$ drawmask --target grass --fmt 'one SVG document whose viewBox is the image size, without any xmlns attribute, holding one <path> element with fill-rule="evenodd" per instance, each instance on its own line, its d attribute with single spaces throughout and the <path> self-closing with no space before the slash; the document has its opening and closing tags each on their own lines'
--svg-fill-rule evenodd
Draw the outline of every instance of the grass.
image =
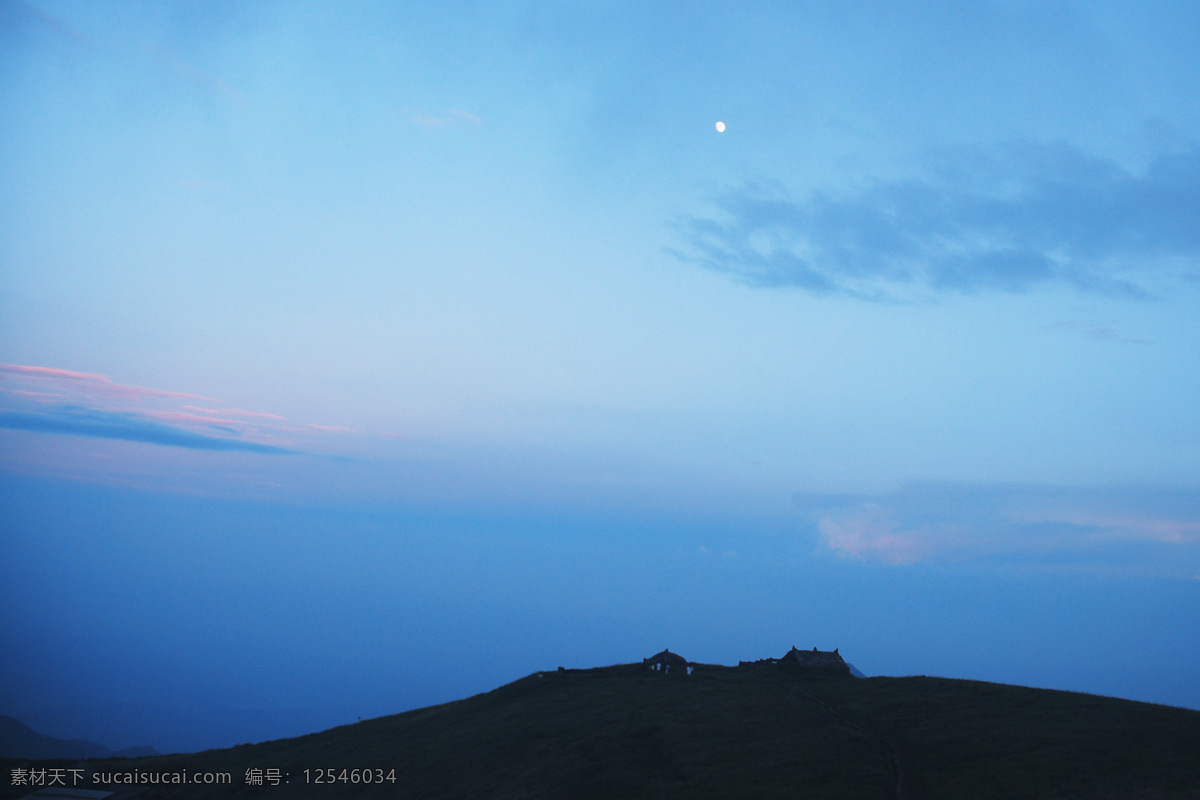
<svg viewBox="0 0 1200 800">
<path fill-rule="evenodd" d="M 202 753 L 94 763 L 96 767 L 232 772 L 234 786 L 155 789 L 146 799 L 173 797 L 656 798 L 1190 798 L 1200 797 L 1200 712 L 1080 694 L 939 678 L 803 678 L 794 670 L 698 666 L 692 676 L 666 676 L 627 665 L 600 669 L 539 673 L 466 700 L 366 721 L 307 736 Z M 377 786 L 304 784 L 304 770 L 356 768 L 394 770 L 395 782 Z M 281 769 L 291 782 L 281 787 L 246 787 L 242 778 L 249 767 Z"/>
</svg>

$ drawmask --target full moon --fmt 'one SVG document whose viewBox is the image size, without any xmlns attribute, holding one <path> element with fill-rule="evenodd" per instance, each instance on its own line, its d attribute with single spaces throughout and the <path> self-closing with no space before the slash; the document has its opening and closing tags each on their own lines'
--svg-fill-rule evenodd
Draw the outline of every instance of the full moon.
<svg viewBox="0 0 1200 800">
<path fill-rule="evenodd" d="M 726 127 L 725 123 L 722 121 L 716 121 L 715 127 L 717 132 L 722 133 L 725 131 Z"/>
</svg>

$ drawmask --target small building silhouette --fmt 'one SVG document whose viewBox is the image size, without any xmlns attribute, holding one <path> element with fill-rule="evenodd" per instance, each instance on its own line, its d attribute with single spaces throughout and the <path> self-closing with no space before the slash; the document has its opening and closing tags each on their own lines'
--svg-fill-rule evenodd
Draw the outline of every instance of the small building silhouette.
<svg viewBox="0 0 1200 800">
<path fill-rule="evenodd" d="M 832 651 L 819 651 L 815 647 L 810 651 L 800 650 L 793 646 L 782 658 L 769 657 L 752 661 L 739 661 L 739 667 L 756 669 L 767 668 L 779 668 L 800 670 L 802 675 L 815 676 L 848 676 L 852 674 L 849 666 L 842 658 L 836 648 Z"/>
<path fill-rule="evenodd" d="M 669 674 L 673 673 L 685 675 L 690 674 L 690 663 L 682 656 L 666 649 L 653 656 L 643 659 L 643 668 L 648 670 L 659 671 Z"/>
<path fill-rule="evenodd" d="M 810 651 L 799 650 L 795 646 L 778 661 L 779 666 L 815 671 L 825 674 L 850 676 L 850 668 L 840 655 L 837 648 L 832 651 L 819 651 L 815 647 Z"/>
</svg>

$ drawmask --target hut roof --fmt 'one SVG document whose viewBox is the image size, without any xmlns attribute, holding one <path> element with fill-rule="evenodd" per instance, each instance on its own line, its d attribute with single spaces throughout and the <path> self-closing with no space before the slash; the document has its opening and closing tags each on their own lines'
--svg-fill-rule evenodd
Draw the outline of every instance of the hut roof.
<svg viewBox="0 0 1200 800">
<path fill-rule="evenodd" d="M 834 670 L 849 673 L 849 668 L 836 649 L 832 651 L 820 651 L 815 648 L 810 651 L 799 650 L 794 647 L 779 660 L 781 664 L 811 668 L 817 668 Z"/>
<path fill-rule="evenodd" d="M 665 648 L 663 651 L 650 657 L 643 659 L 643 665 L 664 664 L 687 667 L 689 663 L 685 658 L 678 654 L 672 653 Z"/>
</svg>

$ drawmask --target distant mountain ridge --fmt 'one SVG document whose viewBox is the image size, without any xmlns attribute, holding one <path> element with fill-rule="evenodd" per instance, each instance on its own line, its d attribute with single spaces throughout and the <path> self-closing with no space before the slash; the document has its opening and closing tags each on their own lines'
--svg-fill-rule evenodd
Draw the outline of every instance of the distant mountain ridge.
<svg viewBox="0 0 1200 800">
<path fill-rule="evenodd" d="M 63 740 L 40 734 L 15 718 L 0 714 L 0 758 L 50 759 L 67 758 L 130 758 L 160 755 L 153 747 L 135 747 L 114 751 L 101 744 L 86 740 Z"/>
</svg>

